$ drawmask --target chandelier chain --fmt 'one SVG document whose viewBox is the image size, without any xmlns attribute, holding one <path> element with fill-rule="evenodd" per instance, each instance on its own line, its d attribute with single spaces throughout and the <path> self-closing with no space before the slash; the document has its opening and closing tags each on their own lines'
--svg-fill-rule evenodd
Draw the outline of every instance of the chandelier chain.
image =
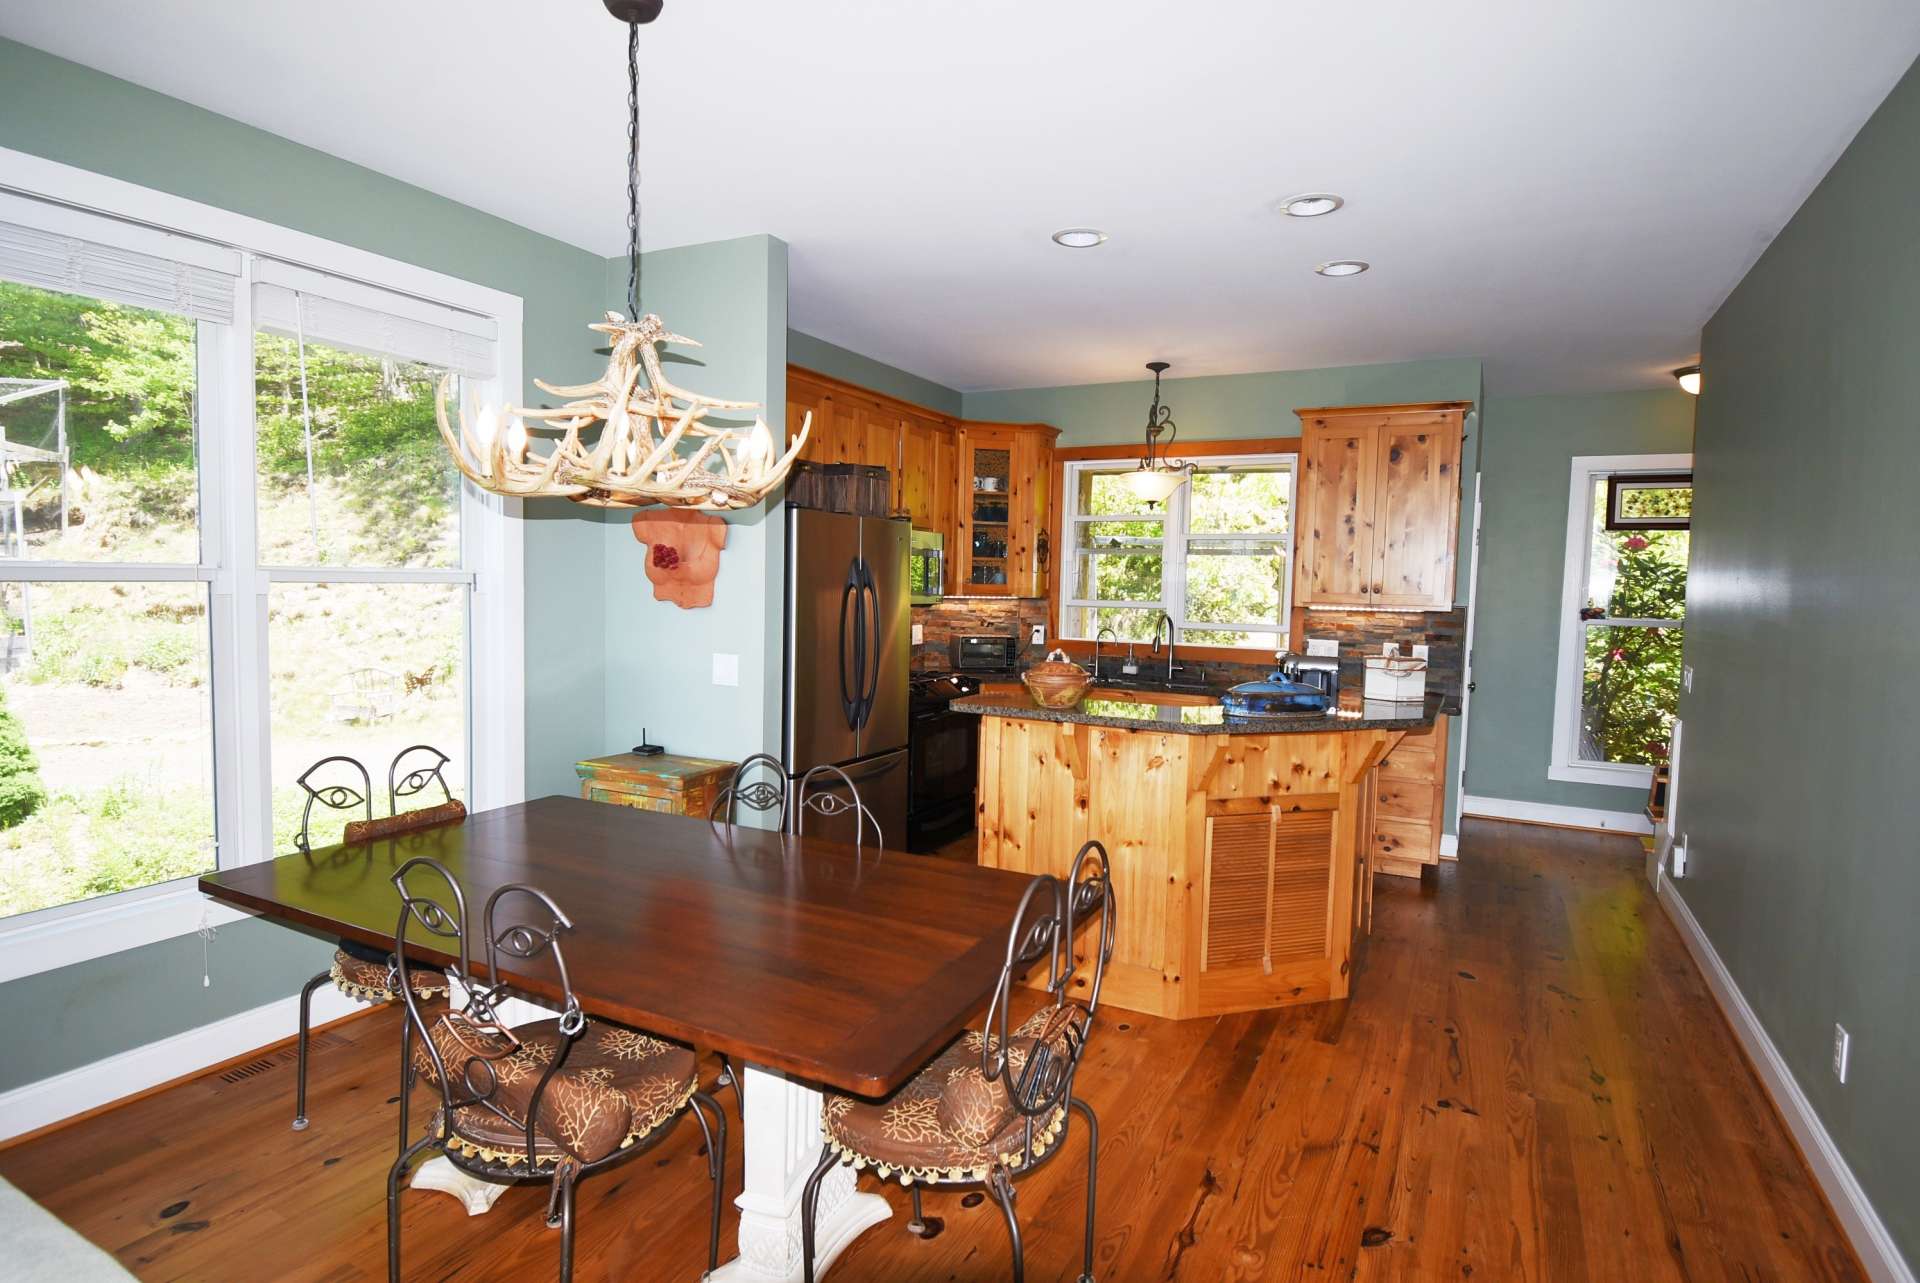
<svg viewBox="0 0 1920 1283">
<path fill-rule="evenodd" d="M 641 275 L 640 224 L 640 174 L 638 148 L 639 128 L 638 67 L 639 21 L 629 21 L 628 59 L 629 90 L 628 101 L 628 177 L 627 192 L 629 205 L 627 218 L 629 271 L 628 286 L 628 319 L 638 321 L 640 314 Z"/>
</svg>

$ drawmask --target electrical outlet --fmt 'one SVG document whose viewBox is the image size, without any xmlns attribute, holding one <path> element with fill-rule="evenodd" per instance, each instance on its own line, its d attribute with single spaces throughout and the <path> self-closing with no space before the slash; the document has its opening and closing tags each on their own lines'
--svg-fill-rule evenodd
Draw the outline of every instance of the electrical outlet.
<svg viewBox="0 0 1920 1283">
<path fill-rule="evenodd" d="M 1683 666 L 1683 692 L 1687 693 L 1691 693 L 1693 685 L 1693 670 L 1690 664 Z"/>
<path fill-rule="evenodd" d="M 1398 656 L 1401 652 L 1401 644 L 1398 642 L 1384 642 L 1382 645 L 1382 654 L 1388 656 Z"/>
<path fill-rule="evenodd" d="M 1411 651 L 1413 657 L 1419 659 L 1425 659 L 1429 658 L 1429 647 L 1424 644 L 1417 644 L 1412 646 Z"/>
<path fill-rule="evenodd" d="M 737 687 L 739 683 L 739 658 L 738 654 L 714 653 L 712 657 L 712 683 L 717 686 Z"/>
<path fill-rule="evenodd" d="M 1686 873 L 1686 865 L 1688 857 L 1688 839 L 1683 833 L 1678 840 L 1672 845 L 1670 864 L 1671 862 L 1670 875 L 1675 878 L 1683 878 Z"/>
<path fill-rule="evenodd" d="M 1042 624 L 1033 624 L 1030 629 L 1030 644 L 1037 646 L 1046 645 L 1046 626 Z"/>
<path fill-rule="evenodd" d="M 924 644 L 925 639 L 925 632 L 923 624 L 916 623 L 911 625 L 911 644 L 916 645 Z"/>
<path fill-rule="evenodd" d="M 1331 657 L 1338 658 L 1339 644 L 1338 639 L 1328 638 L 1309 638 L 1306 643 L 1307 647 L 1306 654 L 1310 656 Z"/>
<path fill-rule="evenodd" d="M 1847 1081 L 1850 1052 L 1850 1034 L 1838 1023 L 1834 1027 L 1833 1062 L 1833 1074 L 1842 1085 Z"/>
</svg>

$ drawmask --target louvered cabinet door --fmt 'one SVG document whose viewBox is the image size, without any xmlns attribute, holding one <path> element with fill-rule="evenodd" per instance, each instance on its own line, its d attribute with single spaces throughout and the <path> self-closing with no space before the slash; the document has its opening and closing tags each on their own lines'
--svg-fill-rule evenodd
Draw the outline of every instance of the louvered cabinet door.
<svg viewBox="0 0 1920 1283">
<path fill-rule="evenodd" d="M 1208 816 L 1202 957 L 1204 972 L 1256 963 L 1269 973 L 1276 965 L 1326 957 L 1329 949 L 1336 797 L 1291 801 L 1285 806 Z"/>
</svg>

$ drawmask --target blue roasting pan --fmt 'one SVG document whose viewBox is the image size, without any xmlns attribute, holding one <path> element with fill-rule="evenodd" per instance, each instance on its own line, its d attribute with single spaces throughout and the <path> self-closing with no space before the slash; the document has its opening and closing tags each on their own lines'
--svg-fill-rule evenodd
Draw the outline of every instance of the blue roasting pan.
<svg viewBox="0 0 1920 1283">
<path fill-rule="evenodd" d="M 1227 716 L 1257 717 L 1325 711 L 1331 702 L 1327 694 L 1315 686 L 1289 680 L 1276 670 L 1265 680 L 1244 683 L 1234 686 L 1222 696 L 1221 701 Z"/>
</svg>

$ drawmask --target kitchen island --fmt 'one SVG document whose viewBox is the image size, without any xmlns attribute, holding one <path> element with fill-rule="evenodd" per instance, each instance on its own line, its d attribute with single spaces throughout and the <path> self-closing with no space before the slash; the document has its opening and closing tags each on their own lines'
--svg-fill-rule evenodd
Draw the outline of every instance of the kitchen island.
<svg viewBox="0 0 1920 1283">
<path fill-rule="evenodd" d="M 1356 719 L 1317 713 L 1234 719 L 1213 697 L 1097 687 L 1066 711 L 1040 707 L 1019 687 L 1002 686 L 953 701 L 951 708 L 981 717 L 976 858 L 984 866 L 1063 876 L 1082 841 L 1098 838 L 1112 862 L 1118 914 L 1115 948 L 1102 999 L 1142 1013 L 1178 1018 L 1345 998 L 1349 990 L 1351 950 L 1369 922 L 1371 903 L 1372 772 L 1407 732 L 1430 727 L 1449 710 L 1438 696 L 1418 705 L 1371 705 Z"/>
</svg>

